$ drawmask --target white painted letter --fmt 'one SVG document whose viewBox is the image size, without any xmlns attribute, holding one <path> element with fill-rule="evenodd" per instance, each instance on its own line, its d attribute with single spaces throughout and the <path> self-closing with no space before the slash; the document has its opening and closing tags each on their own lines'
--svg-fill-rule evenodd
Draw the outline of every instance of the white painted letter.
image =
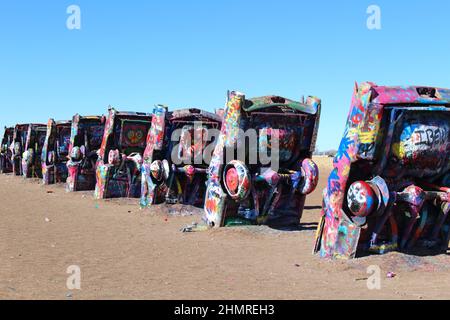
<svg viewBox="0 0 450 320">
<path fill-rule="evenodd" d="M 75 5 L 70 5 L 67 9 L 67 14 L 71 15 L 67 18 L 66 25 L 69 30 L 75 30 L 73 29 L 80 30 L 81 28 L 81 11 L 79 6 Z"/>
<path fill-rule="evenodd" d="M 375 265 L 372 265 L 367 268 L 367 273 L 371 275 L 368 277 L 367 282 L 367 288 L 370 290 L 380 290 L 381 288 L 381 270 L 379 266 Z"/>
<path fill-rule="evenodd" d="M 369 14 L 369 16 L 367 19 L 367 28 L 370 30 L 380 30 L 381 28 L 381 9 L 379 6 L 375 5 L 370 5 L 367 9 L 367 14 Z"/>
<path fill-rule="evenodd" d="M 75 265 L 70 265 L 67 269 L 66 273 L 71 275 L 67 278 L 66 284 L 68 289 L 71 290 L 81 290 L 81 270 L 79 266 Z"/>
</svg>

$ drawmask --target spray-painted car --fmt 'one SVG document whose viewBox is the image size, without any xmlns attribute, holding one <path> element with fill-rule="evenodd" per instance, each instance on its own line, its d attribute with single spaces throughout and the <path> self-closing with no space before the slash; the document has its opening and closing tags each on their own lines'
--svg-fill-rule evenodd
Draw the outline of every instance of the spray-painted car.
<svg viewBox="0 0 450 320">
<path fill-rule="evenodd" d="M 68 160 L 71 129 L 71 121 L 59 121 L 57 122 L 53 119 L 49 119 L 47 126 L 47 131 L 41 157 L 43 184 L 47 185 L 57 183 L 62 183 L 66 182 L 68 172 L 66 164 Z"/>
<path fill-rule="evenodd" d="M 133 112 L 120 112 L 110 107 L 108 116 L 106 120 L 104 133 L 97 163 L 95 197 L 97 199 L 125 197 L 132 198 L 139 198 L 141 194 L 141 176 L 142 156 L 146 147 L 146 138 L 151 124 L 152 118 L 152 114 Z"/>
<path fill-rule="evenodd" d="M 276 96 L 266 96 L 247 100 L 244 94 L 237 92 L 229 92 L 221 132 L 210 165 L 205 204 L 205 219 L 209 226 L 215 227 L 238 224 L 298 225 L 304 208 L 305 197 L 315 189 L 318 181 L 318 168 L 311 159 L 315 146 L 320 115 L 321 101 L 314 97 L 308 97 L 306 101 L 299 102 Z"/>
<path fill-rule="evenodd" d="M 105 122 L 105 118 L 101 116 L 81 116 L 77 114 L 73 117 L 71 132 L 69 150 L 69 160 L 67 161 L 68 175 L 66 189 L 68 192 L 94 190 L 96 183 L 96 165 L 98 158 L 98 151 L 101 145 L 104 132 Z"/>
<path fill-rule="evenodd" d="M 142 181 L 141 206 L 146 207 L 156 203 L 166 202 L 170 204 L 179 203 L 203 207 L 209 161 L 212 156 L 204 156 L 204 152 L 212 153 L 216 141 L 213 135 L 213 130 L 218 132 L 223 118 L 217 114 L 193 108 L 169 112 L 166 106 L 157 105 L 153 112 L 152 125 L 147 138 L 147 145 L 144 155 L 144 161 L 142 169 Z"/>
<path fill-rule="evenodd" d="M 12 152 L 10 148 L 12 144 L 14 132 L 14 128 L 10 127 L 11 128 L 5 127 L 4 129 L 4 133 L 1 144 L 0 155 L 0 173 L 11 173 L 13 169 L 12 166 Z"/>
<path fill-rule="evenodd" d="M 449 140 L 450 120 L 450 90 L 426 87 L 390 87 L 378 86 L 372 83 L 363 83 L 355 88 L 345 131 L 339 150 L 334 160 L 334 168 L 329 177 L 327 187 L 324 191 L 322 218 L 318 227 L 315 249 L 322 257 L 349 258 L 369 253 L 382 253 L 393 250 L 410 251 L 447 250 L 450 224 L 448 217 L 450 188 L 450 144 Z"/>
<path fill-rule="evenodd" d="M 12 158 L 13 174 L 17 176 L 22 176 L 22 157 L 24 150 L 28 132 L 29 124 L 18 124 L 14 127 L 13 140 L 11 144 L 10 149 Z"/>
<path fill-rule="evenodd" d="M 11 148 L 13 160 L 13 173 L 16 175 L 21 175 L 27 178 L 42 178 L 41 158 L 41 154 L 45 139 L 47 130 L 47 126 L 44 124 L 19 124 L 15 126 L 13 141 Z"/>
</svg>

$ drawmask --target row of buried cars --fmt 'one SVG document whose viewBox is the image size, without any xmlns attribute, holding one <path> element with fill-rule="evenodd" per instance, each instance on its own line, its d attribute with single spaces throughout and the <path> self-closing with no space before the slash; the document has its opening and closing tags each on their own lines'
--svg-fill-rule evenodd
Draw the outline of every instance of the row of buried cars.
<svg viewBox="0 0 450 320">
<path fill-rule="evenodd" d="M 242 224 L 299 225 L 306 196 L 315 190 L 319 176 L 319 169 L 311 159 L 315 147 L 321 108 L 320 98 L 312 97 L 296 101 L 277 96 L 268 96 L 248 99 L 240 92 L 228 92 L 226 107 L 213 113 L 198 109 L 170 110 L 165 106 L 157 105 L 151 114 L 118 111 L 110 107 L 107 116 L 74 116 L 72 120 L 56 122 L 50 118 L 48 124 L 19 124 L 12 128 L 6 128 L 2 143 L 0 171 L 30 178 L 41 178 L 44 184 L 66 183 L 67 191 L 93 190 L 97 199 L 124 197 L 139 198 L 141 207 L 145 208 L 160 203 L 182 203 L 204 208 L 204 219 L 210 228 Z M 448 248 L 450 229 L 450 90 L 430 87 L 386 87 L 367 82 L 355 87 L 344 135 L 333 162 L 333 167 L 323 194 L 323 206 L 316 234 L 314 249 L 321 257 L 349 258 L 368 253 L 383 253 L 391 251 L 445 252 Z M 277 166 L 266 159 L 276 157 Z"/>
</svg>

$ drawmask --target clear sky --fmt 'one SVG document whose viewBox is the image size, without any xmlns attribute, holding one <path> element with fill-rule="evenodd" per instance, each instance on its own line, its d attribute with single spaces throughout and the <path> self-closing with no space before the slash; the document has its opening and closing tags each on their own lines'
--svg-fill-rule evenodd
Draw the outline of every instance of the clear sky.
<svg viewBox="0 0 450 320">
<path fill-rule="evenodd" d="M 69 119 L 75 114 L 103 114 L 109 104 L 123 110 L 151 112 L 153 104 L 164 103 L 174 108 L 199 107 L 209 110 L 223 106 L 227 89 L 240 90 L 250 97 L 271 94 L 300 99 L 302 95 L 315 95 L 323 100 L 323 108 L 318 143 L 320 150 L 337 148 L 343 132 L 354 83 L 368 80 L 383 85 L 424 85 L 450 87 L 450 1 L 446 0 L 380 0 L 300 1 L 276 0 L 142 1 L 58 0 L 0 0 L 0 126 L 12 125 L 18 122 L 46 122 L 50 116 L 60 120 Z M 67 7 L 74 4 L 81 8 L 81 30 L 70 30 L 66 27 Z M 381 10 L 381 30 L 369 30 L 366 25 L 368 5 L 377 4 Z"/>
</svg>

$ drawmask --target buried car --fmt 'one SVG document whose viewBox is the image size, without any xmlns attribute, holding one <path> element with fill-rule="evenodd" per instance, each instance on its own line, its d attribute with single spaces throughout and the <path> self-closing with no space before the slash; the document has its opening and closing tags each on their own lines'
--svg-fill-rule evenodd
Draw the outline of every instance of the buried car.
<svg viewBox="0 0 450 320">
<path fill-rule="evenodd" d="M 27 139 L 28 129 L 30 125 L 28 124 L 17 124 L 14 128 L 13 139 L 10 148 L 12 160 L 13 174 L 17 176 L 22 175 L 22 155 L 24 151 L 25 145 Z"/>
<path fill-rule="evenodd" d="M 203 207 L 209 161 L 216 142 L 213 135 L 213 129 L 217 132 L 220 128 L 222 120 L 220 115 L 194 108 L 178 110 L 171 112 L 165 106 L 159 105 L 154 109 L 151 127 L 148 134 L 142 170 L 142 180 L 141 207 L 146 207 L 156 203 L 165 202 L 171 204 L 180 203 Z M 204 153 L 209 151 L 209 157 Z"/>
<path fill-rule="evenodd" d="M 427 87 L 392 87 L 378 86 L 372 83 L 363 83 L 355 88 L 344 135 L 333 164 L 334 168 L 330 174 L 324 196 L 322 216 L 318 227 L 314 251 L 319 252 L 321 257 L 349 259 L 367 253 L 383 253 L 394 250 L 413 252 L 434 250 L 446 251 L 448 247 L 450 223 L 448 218 L 450 194 L 449 158 L 450 154 L 449 132 L 450 128 L 450 90 Z"/>
<path fill-rule="evenodd" d="M 13 169 L 12 166 L 12 152 L 10 148 L 12 144 L 14 132 L 14 128 L 13 127 L 7 128 L 9 127 L 5 127 L 4 130 L 4 135 L 1 142 L 0 157 L 0 173 L 11 173 Z"/>
<path fill-rule="evenodd" d="M 68 176 L 67 180 L 66 189 L 69 192 L 94 190 L 96 183 L 96 166 L 98 158 L 97 152 L 100 148 L 104 132 L 105 122 L 105 117 L 101 116 L 81 116 L 77 114 L 73 117 L 69 148 L 69 159 L 67 163 Z"/>
<path fill-rule="evenodd" d="M 67 166 L 66 164 L 68 159 L 71 130 L 71 121 L 59 121 L 57 122 L 53 119 L 49 119 L 47 126 L 47 131 L 41 157 L 43 184 L 47 185 L 66 182 L 68 174 Z"/>
<path fill-rule="evenodd" d="M 146 146 L 146 138 L 151 124 L 152 118 L 151 114 L 135 112 L 120 112 L 110 107 L 108 116 L 105 123 L 105 128 L 102 143 L 98 153 L 98 157 L 96 173 L 95 199 L 127 197 L 130 198 L 139 198 L 141 194 L 141 176 L 142 156 Z"/>
<path fill-rule="evenodd" d="M 304 208 L 305 197 L 315 189 L 318 181 L 318 168 L 311 158 L 315 146 L 320 115 L 321 101 L 314 97 L 308 97 L 305 101 L 299 102 L 276 96 L 266 96 L 247 100 L 244 94 L 237 92 L 229 92 L 220 135 L 211 160 L 205 203 L 205 222 L 211 227 L 242 224 L 298 225 Z"/>
<path fill-rule="evenodd" d="M 13 162 L 13 173 L 16 175 L 22 175 L 26 178 L 30 178 L 34 177 L 38 178 L 42 178 L 41 158 L 41 154 L 45 139 L 46 136 L 47 126 L 43 124 L 19 124 L 15 126 L 13 138 L 13 144 L 12 142 L 11 147 Z"/>
</svg>

